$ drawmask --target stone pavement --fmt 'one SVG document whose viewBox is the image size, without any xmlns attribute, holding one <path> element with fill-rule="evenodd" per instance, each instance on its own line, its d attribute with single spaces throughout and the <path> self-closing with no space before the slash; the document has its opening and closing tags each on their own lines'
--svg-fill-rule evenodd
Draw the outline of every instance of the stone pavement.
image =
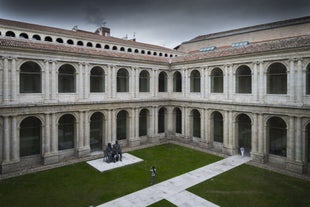
<svg viewBox="0 0 310 207">
<path fill-rule="evenodd" d="M 125 166 L 139 162 L 141 162 L 144 160 L 142 159 L 141 159 L 128 153 L 123 153 L 122 156 L 122 161 L 118 161 L 114 163 L 105 163 L 107 162 L 103 161 L 103 158 L 98 159 L 89 161 L 87 161 L 87 163 L 99 171 L 102 172 L 113 169 Z"/>
<path fill-rule="evenodd" d="M 168 180 L 135 192 L 111 201 L 97 206 L 98 207 L 144 207 L 152 204 L 161 200 L 165 199 L 173 203 L 178 206 L 183 207 L 198 207 L 196 206 L 216 207 L 217 205 L 212 203 L 189 192 L 186 189 L 205 181 L 224 172 L 243 164 L 251 160 L 251 157 L 242 157 L 238 155 L 235 155 L 203 167 L 197 169 L 173 178 Z"/>
</svg>

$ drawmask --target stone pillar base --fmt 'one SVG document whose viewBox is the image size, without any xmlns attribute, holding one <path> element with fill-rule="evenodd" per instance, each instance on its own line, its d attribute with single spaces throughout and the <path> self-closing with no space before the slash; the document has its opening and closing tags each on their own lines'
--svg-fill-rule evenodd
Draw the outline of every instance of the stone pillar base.
<svg viewBox="0 0 310 207">
<path fill-rule="evenodd" d="M 140 146 L 141 142 L 140 144 L 140 139 L 129 139 L 129 143 L 128 143 L 130 147 L 133 147 Z"/>
<path fill-rule="evenodd" d="M 204 140 L 203 139 L 200 143 L 199 141 L 199 146 L 203 148 L 208 148 L 206 149 L 211 148 L 212 145 Z"/>
<path fill-rule="evenodd" d="M 15 162 L 4 163 L 6 162 L 2 163 L 1 168 L 1 174 L 3 174 L 19 171 L 23 169 L 20 169 L 19 161 L 13 161 Z"/>
<path fill-rule="evenodd" d="M 46 165 L 53 164 L 59 162 L 59 158 L 57 153 L 48 153 L 44 155 L 43 160 L 43 164 Z"/>
<path fill-rule="evenodd" d="M 149 137 L 149 142 L 152 143 L 159 143 L 159 139 L 160 141 L 159 137 Z"/>
<path fill-rule="evenodd" d="M 286 160 L 286 169 L 290 171 L 302 174 L 302 173 L 306 172 L 306 169 L 304 163 L 301 162 L 288 160 L 287 162 Z"/>
<path fill-rule="evenodd" d="M 233 149 L 229 147 L 225 146 L 223 146 L 222 151 L 224 154 L 233 155 Z"/>
<path fill-rule="evenodd" d="M 259 163 L 266 163 L 267 161 L 267 159 L 265 155 L 259 153 L 255 153 L 251 152 L 251 158 L 255 161 Z"/>
<path fill-rule="evenodd" d="M 80 147 L 82 148 L 78 148 L 77 151 L 77 155 L 79 158 L 89 156 L 90 154 L 90 147 Z"/>
</svg>

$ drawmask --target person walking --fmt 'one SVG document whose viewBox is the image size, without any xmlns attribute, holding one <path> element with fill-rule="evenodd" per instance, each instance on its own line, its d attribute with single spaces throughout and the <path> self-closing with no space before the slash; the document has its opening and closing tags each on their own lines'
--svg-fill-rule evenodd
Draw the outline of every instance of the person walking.
<svg viewBox="0 0 310 207">
<path fill-rule="evenodd" d="M 150 169 L 151 173 L 151 177 L 152 177 L 151 181 L 151 185 L 154 185 L 156 181 L 156 170 L 155 166 L 152 166 L 151 171 Z"/>
</svg>

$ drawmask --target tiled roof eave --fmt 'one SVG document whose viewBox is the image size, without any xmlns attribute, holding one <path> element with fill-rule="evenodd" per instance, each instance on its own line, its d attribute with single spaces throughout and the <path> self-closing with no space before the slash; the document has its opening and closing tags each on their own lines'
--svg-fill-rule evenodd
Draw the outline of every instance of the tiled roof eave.
<svg viewBox="0 0 310 207">
<path fill-rule="evenodd" d="M 166 57 L 160 57 L 144 55 L 129 53 L 122 52 L 108 51 L 101 49 L 97 49 L 84 47 L 74 46 L 59 45 L 55 43 L 36 42 L 27 40 L 22 40 L 3 37 L 5 38 L 0 38 L 0 48 L 12 49 L 33 50 L 42 52 L 63 53 L 67 55 L 70 54 L 75 55 L 96 56 L 103 57 L 111 59 L 124 59 L 128 61 L 143 61 L 159 63 L 164 63 L 168 64 L 170 58 Z"/>
</svg>

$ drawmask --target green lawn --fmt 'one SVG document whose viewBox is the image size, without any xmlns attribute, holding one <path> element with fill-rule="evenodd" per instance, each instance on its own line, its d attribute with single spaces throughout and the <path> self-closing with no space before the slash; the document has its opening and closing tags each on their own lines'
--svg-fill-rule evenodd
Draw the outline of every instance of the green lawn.
<svg viewBox="0 0 310 207">
<path fill-rule="evenodd" d="M 175 205 L 164 199 L 165 200 L 162 200 L 153 204 L 148 206 L 149 207 L 176 207 L 176 205 Z"/>
<path fill-rule="evenodd" d="M 223 207 L 229 207 L 233 206 L 244 207 L 296 207 L 310 207 L 310 182 L 272 172 L 262 169 L 247 165 L 242 165 L 205 182 L 193 187 L 187 190 L 193 193 Z"/>
<path fill-rule="evenodd" d="M 129 153 L 144 159 L 144 162 L 102 173 L 95 170 L 84 162 L 72 165 L 27 175 L 17 177 L 0 181 L 0 207 L 26 206 L 55 207 L 63 206 L 67 207 L 72 206 L 76 207 L 80 206 L 82 207 L 101 204 L 105 202 L 144 188 L 150 186 L 150 166 L 155 165 L 157 169 L 157 182 L 163 181 L 213 162 L 220 160 L 221 158 L 201 152 L 175 145 L 170 144 L 166 144 L 150 148 L 134 151 Z"/>
</svg>

